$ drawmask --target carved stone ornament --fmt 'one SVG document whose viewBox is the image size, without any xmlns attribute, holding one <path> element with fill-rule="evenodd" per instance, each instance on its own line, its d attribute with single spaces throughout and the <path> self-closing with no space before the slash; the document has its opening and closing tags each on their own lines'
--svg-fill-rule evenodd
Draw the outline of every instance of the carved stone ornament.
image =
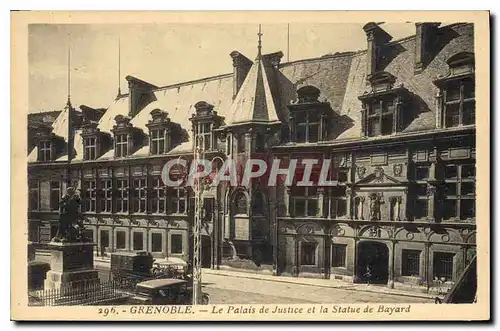
<svg viewBox="0 0 500 331">
<path fill-rule="evenodd" d="M 381 206 L 384 202 L 381 194 L 372 194 L 370 197 L 370 220 L 380 220 L 381 218 L 381 213 L 380 208 Z"/>
<path fill-rule="evenodd" d="M 406 238 L 409 240 L 413 240 L 414 238 L 414 234 L 410 232 L 409 231 L 406 235 Z"/>
<path fill-rule="evenodd" d="M 364 176 L 366 172 L 366 168 L 363 166 L 358 166 L 356 170 L 357 174 L 359 178 L 360 179 L 364 178 Z"/>
<path fill-rule="evenodd" d="M 376 179 L 381 182 L 383 181 L 384 169 L 381 167 L 376 167 L 374 170 L 374 174 Z"/>
<path fill-rule="evenodd" d="M 401 164 L 395 164 L 393 167 L 394 175 L 398 177 L 400 177 L 402 173 L 403 169 L 403 165 Z"/>
<path fill-rule="evenodd" d="M 443 235 L 442 236 L 441 238 L 443 242 L 449 242 L 450 238 L 449 235 L 445 235 L 447 234 Z"/>
<path fill-rule="evenodd" d="M 381 233 L 381 232 L 380 228 L 376 227 L 371 227 L 368 232 L 369 237 L 376 238 L 376 237 L 380 237 Z"/>
</svg>

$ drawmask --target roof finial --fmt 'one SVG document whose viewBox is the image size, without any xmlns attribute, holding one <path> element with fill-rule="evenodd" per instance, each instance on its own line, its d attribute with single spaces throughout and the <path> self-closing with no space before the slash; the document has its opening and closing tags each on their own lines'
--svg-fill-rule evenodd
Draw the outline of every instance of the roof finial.
<svg viewBox="0 0 500 331">
<path fill-rule="evenodd" d="M 257 58 L 260 59 L 261 55 L 262 42 L 261 38 L 263 34 L 261 32 L 261 24 L 259 24 L 259 31 L 257 35 L 258 35 L 258 54 Z"/>
<path fill-rule="evenodd" d="M 68 55 L 67 64 L 67 80 L 68 78 L 67 87 L 67 94 L 68 92 L 67 99 L 67 105 L 70 106 L 71 106 L 70 96 L 71 90 L 71 45 L 71 36 L 72 35 L 68 34 L 68 52 L 67 57 Z"/>
<path fill-rule="evenodd" d="M 120 81 L 121 79 L 121 40 L 119 36 L 118 41 L 118 92 L 117 97 L 118 99 L 121 95 Z"/>
</svg>

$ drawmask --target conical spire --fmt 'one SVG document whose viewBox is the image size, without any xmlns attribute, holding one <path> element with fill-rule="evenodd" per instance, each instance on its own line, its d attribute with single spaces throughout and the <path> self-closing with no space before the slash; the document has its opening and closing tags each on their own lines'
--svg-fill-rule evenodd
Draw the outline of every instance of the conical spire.
<svg viewBox="0 0 500 331">
<path fill-rule="evenodd" d="M 256 59 L 256 60 L 260 60 L 262 54 L 261 51 L 262 46 L 262 42 L 261 38 L 263 34 L 262 34 L 261 30 L 261 26 L 259 23 L 259 31 L 257 35 L 258 35 L 258 53 Z"/>
<path fill-rule="evenodd" d="M 263 124 L 278 123 L 279 121 L 275 104 L 270 86 L 271 86 L 262 58 L 262 38 L 261 25 L 259 25 L 258 40 L 258 49 L 257 56 L 253 64 L 232 104 L 227 121 L 228 126 L 238 125 L 248 123 L 261 123 Z"/>
</svg>

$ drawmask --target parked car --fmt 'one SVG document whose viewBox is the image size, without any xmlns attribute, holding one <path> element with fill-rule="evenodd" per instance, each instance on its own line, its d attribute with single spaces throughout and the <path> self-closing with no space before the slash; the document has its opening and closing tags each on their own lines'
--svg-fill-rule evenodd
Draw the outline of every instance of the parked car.
<svg viewBox="0 0 500 331">
<path fill-rule="evenodd" d="M 111 254 L 111 260 L 110 271 L 115 282 L 124 282 L 137 283 L 154 277 L 151 271 L 154 260 L 150 252 L 116 252 Z"/>
<path fill-rule="evenodd" d="M 192 299 L 193 291 L 191 282 L 181 279 L 155 279 L 136 284 L 136 288 L 135 295 L 129 299 L 128 305 L 129 304 L 160 305 L 192 305 Z M 202 294 L 202 304 L 209 304 L 209 296 L 206 294 Z"/>
</svg>

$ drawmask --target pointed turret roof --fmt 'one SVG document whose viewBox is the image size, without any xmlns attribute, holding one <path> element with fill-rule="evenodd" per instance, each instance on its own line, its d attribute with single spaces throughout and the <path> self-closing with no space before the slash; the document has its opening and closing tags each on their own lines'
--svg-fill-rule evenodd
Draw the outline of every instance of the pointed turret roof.
<svg viewBox="0 0 500 331">
<path fill-rule="evenodd" d="M 235 98 L 228 113 L 226 122 L 226 126 L 231 126 L 250 123 L 263 123 L 267 124 L 280 122 L 277 115 L 277 111 L 271 90 L 269 81 L 262 58 L 261 52 L 260 27 L 259 28 L 259 36 L 258 55 Z"/>
</svg>

